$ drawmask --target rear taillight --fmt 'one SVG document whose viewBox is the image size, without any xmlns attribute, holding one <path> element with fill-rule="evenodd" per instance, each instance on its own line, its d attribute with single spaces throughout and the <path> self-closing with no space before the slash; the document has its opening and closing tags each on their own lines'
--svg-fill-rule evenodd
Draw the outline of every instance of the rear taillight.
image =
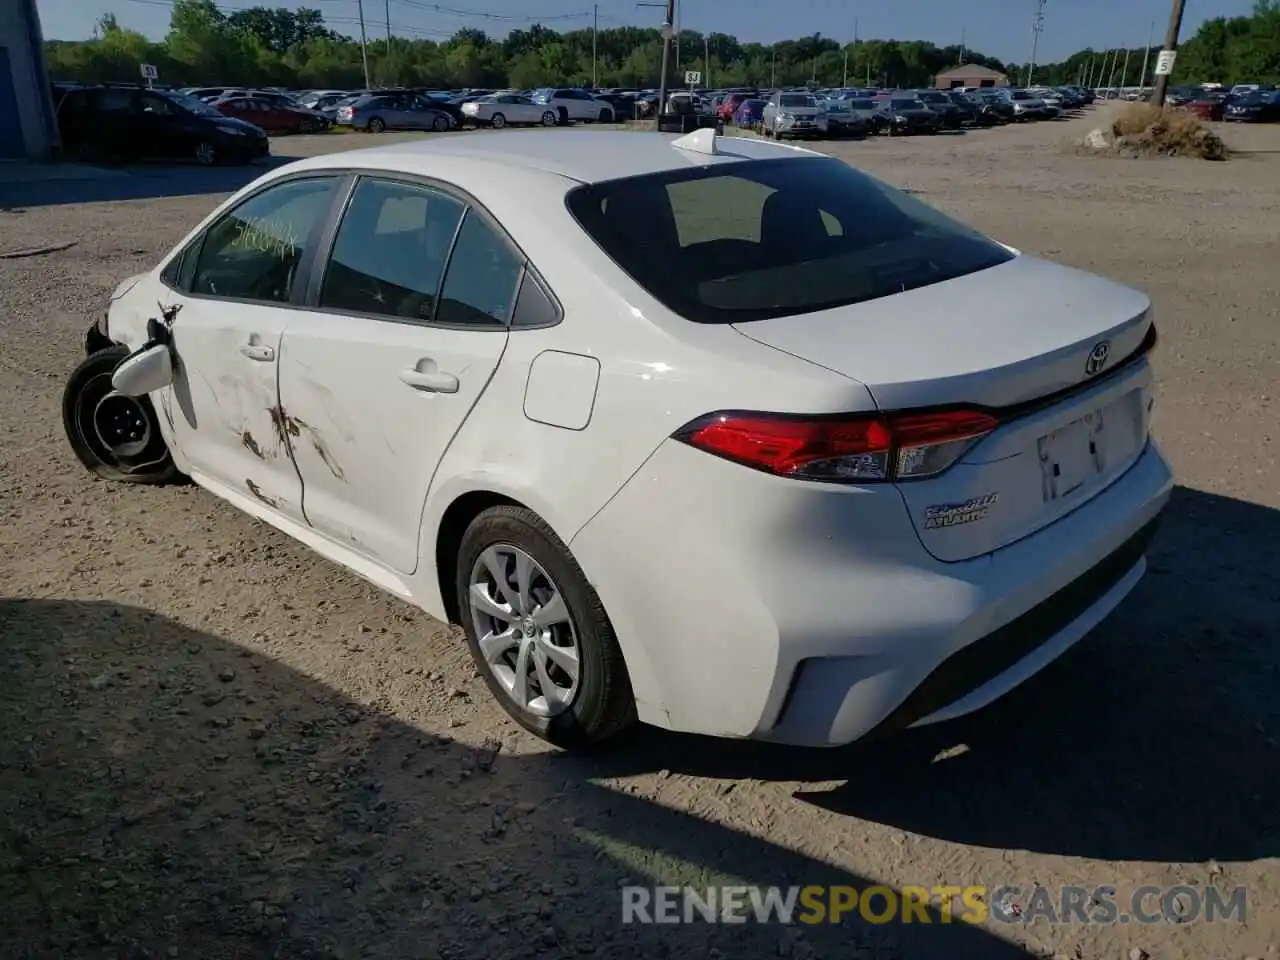
<svg viewBox="0 0 1280 960">
<path fill-rule="evenodd" d="M 935 476 L 949 468 L 975 444 L 999 425 L 997 419 L 983 412 L 968 410 L 946 410 L 933 412 L 811 417 L 758 413 L 720 412 L 700 418 L 675 433 L 675 438 L 707 452 L 776 475 L 806 480 L 858 483 L 915 480 Z"/>
</svg>

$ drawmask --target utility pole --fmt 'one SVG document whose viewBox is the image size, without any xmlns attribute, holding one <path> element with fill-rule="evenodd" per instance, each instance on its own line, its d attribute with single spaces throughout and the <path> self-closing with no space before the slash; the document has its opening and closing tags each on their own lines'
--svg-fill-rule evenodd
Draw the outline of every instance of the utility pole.
<svg viewBox="0 0 1280 960">
<path fill-rule="evenodd" d="M 771 52 L 771 75 L 770 88 L 776 88 L 776 50 Z"/>
<path fill-rule="evenodd" d="M 1140 78 L 1139 89 L 1141 91 L 1145 89 L 1149 57 L 1155 25 L 1154 19 L 1150 24 L 1148 36 L 1143 60 L 1142 73 Z"/>
<path fill-rule="evenodd" d="M 1174 0 L 1163 48 L 1155 66 L 1156 78 L 1152 101 L 1157 107 L 1163 107 L 1165 101 L 1170 74 L 1172 73 L 1185 6 L 1185 0 Z"/>
<path fill-rule="evenodd" d="M 1120 80 L 1119 88 L 1122 90 L 1126 87 L 1127 73 L 1128 65 L 1130 57 L 1130 50 L 1126 48 L 1125 55 Z"/>
<path fill-rule="evenodd" d="M 967 29 L 966 27 L 962 27 L 961 40 L 957 65 L 963 65 L 966 47 Z"/>
<path fill-rule="evenodd" d="M 848 88 L 848 82 L 849 46 L 846 46 L 844 52 L 843 65 L 842 88 Z M 856 47 L 858 40 L 858 19 L 855 17 L 854 23 L 852 45 Z"/>
<path fill-rule="evenodd" d="M 1025 86 L 1030 88 L 1038 49 L 1038 41 L 1044 27 L 1044 11 L 1046 4 L 1046 0 L 1037 0 L 1036 13 L 1033 19 L 1033 38 L 1030 61 L 1028 66 Z"/>
<path fill-rule="evenodd" d="M 390 0 L 385 0 L 386 38 L 386 64 L 383 70 L 384 82 L 388 80 L 394 81 L 394 77 L 391 70 L 392 64 L 392 57 L 391 53 L 392 45 L 392 41 L 390 17 Z"/>
<path fill-rule="evenodd" d="M 592 52 L 592 90 L 598 89 L 597 58 L 598 13 L 598 4 L 593 4 Z"/>
<path fill-rule="evenodd" d="M 671 47 L 671 42 L 674 34 L 673 25 L 676 13 L 676 0 L 639 0 L 636 5 L 643 7 L 659 7 L 664 8 L 664 19 L 661 29 L 663 44 L 659 90 L 659 98 L 657 112 L 659 118 L 667 111 L 667 96 Z"/>
<path fill-rule="evenodd" d="M 712 87 L 711 74 L 709 60 L 709 34 L 704 34 L 704 89 L 710 90 Z"/>
<path fill-rule="evenodd" d="M 357 0 L 361 40 L 361 48 L 365 85 L 366 89 L 370 89 L 371 85 L 367 51 L 367 39 L 364 15 L 363 0 Z"/>
</svg>

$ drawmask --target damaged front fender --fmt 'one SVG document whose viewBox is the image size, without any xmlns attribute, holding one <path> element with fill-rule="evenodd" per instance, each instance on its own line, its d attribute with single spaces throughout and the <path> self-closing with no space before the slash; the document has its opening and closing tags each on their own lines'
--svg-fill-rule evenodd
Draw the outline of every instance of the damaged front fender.
<svg viewBox="0 0 1280 960">
<path fill-rule="evenodd" d="M 108 333 L 108 314 L 105 314 L 89 326 L 84 336 L 84 351 L 87 356 L 116 345 Z"/>
</svg>

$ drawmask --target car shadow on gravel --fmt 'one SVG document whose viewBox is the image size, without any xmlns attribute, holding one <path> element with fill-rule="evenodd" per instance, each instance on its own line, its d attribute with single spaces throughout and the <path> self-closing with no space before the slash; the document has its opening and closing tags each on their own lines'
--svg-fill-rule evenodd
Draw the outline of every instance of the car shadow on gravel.
<svg viewBox="0 0 1280 960">
<path fill-rule="evenodd" d="M 11 211 L 57 205 L 157 199 L 231 193 L 245 186 L 269 170 L 293 161 L 297 157 L 284 155 L 271 157 L 251 164 L 204 167 L 193 164 L 135 164 L 102 166 L 103 176 L 93 177 L 78 172 L 75 178 L 61 177 L 55 172 L 47 179 L 30 178 L 10 183 L 0 180 L 0 210 Z"/>
<path fill-rule="evenodd" d="M 108 602 L 2 599 L 0 603 L 0 898 L 6 913 L 0 956 L 31 958 L 374 958 L 689 958 L 830 957 L 846 960 L 1024 958 L 1031 955 L 983 928 L 959 922 L 897 925 L 843 924 L 798 928 L 773 925 L 622 925 L 620 886 L 626 883 L 854 884 L 863 889 L 869 881 L 769 843 L 594 783 L 565 755 L 516 756 L 426 733 L 248 649 L 141 609 Z"/>
<path fill-rule="evenodd" d="M 1235 499 L 1177 487 L 1149 556 L 1149 574 L 1112 617 L 1062 659 L 987 709 L 954 721 L 838 750 L 802 750 L 642 731 L 622 750 L 612 750 L 584 769 L 592 776 L 615 776 L 663 768 L 703 776 L 791 781 L 848 779 L 833 791 L 798 791 L 797 797 L 831 811 L 958 843 L 1120 861 L 1194 862 L 1256 860 L 1280 855 L 1280 609 L 1280 511 Z"/>
</svg>

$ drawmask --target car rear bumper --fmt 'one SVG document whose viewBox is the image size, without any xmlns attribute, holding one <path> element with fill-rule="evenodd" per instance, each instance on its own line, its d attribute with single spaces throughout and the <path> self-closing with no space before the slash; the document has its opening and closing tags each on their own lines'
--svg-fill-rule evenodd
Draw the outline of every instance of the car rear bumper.
<svg viewBox="0 0 1280 960">
<path fill-rule="evenodd" d="M 923 549 L 896 490 L 795 482 L 771 477 L 668 440 L 571 544 L 608 611 L 627 657 L 641 719 L 669 729 L 812 746 L 842 745 L 872 732 L 946 719 L 982 707 L 1036 672 L 1095 627 L 1137 583 L 1145 569 L 1144 548 L 1172 489 L 1172 473 L 1153 442 L 1125 475 L 1070 515 L 1004 549 L 958 564 L 936 561 Z"/>
</svg>

